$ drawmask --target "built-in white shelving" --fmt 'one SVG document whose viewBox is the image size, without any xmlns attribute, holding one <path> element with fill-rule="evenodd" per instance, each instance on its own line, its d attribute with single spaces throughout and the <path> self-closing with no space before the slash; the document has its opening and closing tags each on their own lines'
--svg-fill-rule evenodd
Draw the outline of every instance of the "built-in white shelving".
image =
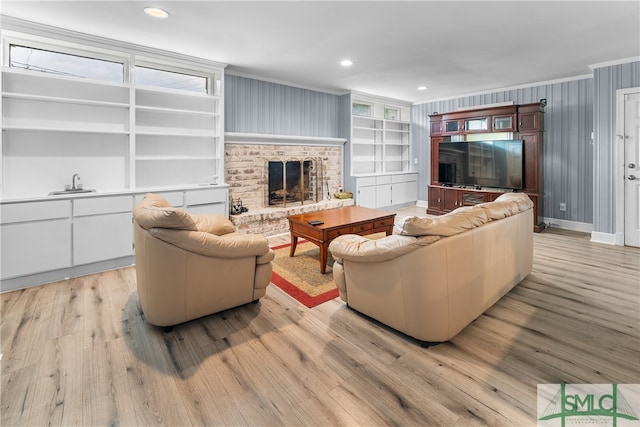
<svg viewBox="0 0 640 427">
<path fill-rule="evenodd" d="M 351 119 L 351 174 L 355 176 L 371 174 L 381 174 L 407 172 L 411 172 L 411 152 L 409 107 L 400 107 L 392 106 L 380 100 L 364 98 L 354 98 Z M 386 118 L 391 112 L 395 118 Z"/>
<path fill-rule="evenodd" d="M 199 93 L 156 87 L 136 87 L 130 83 L 114 83 L 13 68 L 2 67 L 2 197 L 45 195 L 70 183 L 72 174 L 79 173 L 84 187 L 105 191 L 127 191 L 139 188 L 159 188 L 222 182 L 223 163 L 222 93 Z M 221 88 L 222 68 L 210 70 L 212 88 Z"/>
</svg>

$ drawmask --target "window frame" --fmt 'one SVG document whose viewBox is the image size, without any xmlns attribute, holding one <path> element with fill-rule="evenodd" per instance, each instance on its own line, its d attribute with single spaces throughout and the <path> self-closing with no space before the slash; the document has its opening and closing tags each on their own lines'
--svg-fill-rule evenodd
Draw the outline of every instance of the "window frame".
<svg viewBox="0 0 640 427">
<path fill-rule="evenodd" d="M 174 61 L 165 61 L 140 55 L 136 55 L 132 67 L 133 81 L 131 82 L 133 87 L 142 88 L 150 88 L 163 91 L 173 91 L 181 93 L 198 93 L 204 95 L 219 95 L 220 88 L 216 87 L 216 82 L 220 81 L 220 77 L 217 73 L 193 67 L 188 68 L 180 66 L 180 64 Z M 135 79 L 136 71 L 136 67 L 140 67 L 147 68 L 174 73 L 199 77 L 206 79 L 206 93 L 198 92 L 180 89 L 168 88 L 160 86 L 137 85 Z"/>
<path fill-rule="evenodd" d="M 86 58 L 118 63 L 123 64 L 123 80 L 121 84 L 130 84 L 130 78 L 129 74 L 131 59 L 131 55 L 94 46 L 80 44 L 63 41 L 58 39 L 54 40 L 37 36 L 18 33 L 10 31 L 3 31 L 2 40 L 2 54 L 1 63 L 3 67 L 15 69 L 21 69 L 16 67 L 10 67 L 10 49 L 12 45 L 81 57 Z M 91 78 L 68 76 L 70 78 L 86 80 L 115 83 L 110 81 Z"/>
</svg>

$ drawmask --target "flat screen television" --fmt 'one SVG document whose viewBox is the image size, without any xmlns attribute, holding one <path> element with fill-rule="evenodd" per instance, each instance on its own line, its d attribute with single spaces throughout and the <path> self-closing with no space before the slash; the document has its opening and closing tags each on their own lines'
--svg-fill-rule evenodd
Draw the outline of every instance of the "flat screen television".
<svg viewBox="0 0 640 427">
<path fill-rule="evenodd" d="M 488 141 L 452 142 L 440 143 L 438 151 L 439 171 L 439 182 L 444 185 L 461 186 L 487 187 L 509 189 L 523 189 L 523 140 L 494 140 Z"/>
</svg>

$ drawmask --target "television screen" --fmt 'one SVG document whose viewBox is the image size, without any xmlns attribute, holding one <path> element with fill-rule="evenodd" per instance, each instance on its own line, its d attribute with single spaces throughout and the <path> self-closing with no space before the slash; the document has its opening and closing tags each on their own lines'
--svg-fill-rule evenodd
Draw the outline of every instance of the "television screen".
<svg viewBox="0 0 640 427">
<path fill-rule="evenodd" d="M 447 185 L 472 186 L 512 189 L 523 189 L 523 140 L 497 140 L 495 141 L 480 141 L 440 143 L 438 155 L 439 167 L 439 183 Z"/>
</svg>

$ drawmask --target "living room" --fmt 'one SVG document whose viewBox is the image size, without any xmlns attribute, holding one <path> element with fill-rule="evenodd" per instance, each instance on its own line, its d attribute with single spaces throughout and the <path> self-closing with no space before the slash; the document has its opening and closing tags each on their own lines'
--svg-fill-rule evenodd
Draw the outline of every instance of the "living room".
<svg viewBox="0 0 640 427">
<path fill-rule="evenodd" d="M 584 71 L 519 82 L 510 80 L 486 90 L 448 88 L 439 95 L 427 80 L 427 94 L 412 87 L 412 95 L 395 95 L 356 84 L 322 88 L 287 75 L 265 75 L 221 57 L 204 58 L 151 43 L 151 33 L 138 34 L 138 41 L 124 43 L 119 37 L 80 29 L 92 26 L 87 17 L 75 26 L 44 18 L 67 14 L 44 8 L 40 19 L 24 17 L 32 7 L 9 1 L 2 15 L 2 30 L 12 38 L 68 48 L 89 45 L 108 57 L 114 51 L 145 58 L 141 65 L 189 64 L 193 70 L 214 70 L 212 82 L 218 82 L 216 113 L 193 116 L 217 117 L 218 146 L 210 153 L 204 137 L 194 136 L 196 151 L 207 151 L 201 159 L 169 149 L 163 154 L 188 166 L 162 169 L 165 158 L 153 158 L 153 129 L 134 135 L 131 125 L 157 113 L 162 103 L 150 96 L 139 117 L 130 118 L 137 105 L 127 91 L 100 94 L 114 99 L 92 103 L 94 108 L 121 111 L 98 118 L 124 128 L 102 132 L 105 136 L 84 138 L 82 132 L 51 132 L 46 140 L 62 149 L 58 153 L 46 146 L 34 125 L 14 121 L 30 115 L 27 96 L 9 94 L 12 76 L 24 77 L 3 67 L 3 205 L 52 200 L 46 194 L 78 181 L 97 193 L 79 196 L 84 200 L 109 196 L 106 205 L 75 217 L 54 210 L 15 211 L 2 224 L 42 222 L 41 214 L 66 225 L 63 235 L 34 232 L 18 250 L 6 243 L 11 233 L 3 233 L 3 283 L 2 402 L 3 424 L 132 424 L 390 424 L 467 425 L 471 424 L 526 425 L 532 421 L 531 399 L 537 382 L 640 383 L 638 369 L 612 355 L 610 369 L 605 368 L 610 353 L 618 351 L 636 360 L 638 336 L 637 297 L 638 251 L 625 243 L 624 191 L 620 164 L 620 99 L 640 87 L 638 42 L 624 37 L 627 52 L 583 64 Z M 263 190 L 240 178 L 258 181 L 256 165 L 246 166 L 249 159 L 318 158 L 325 178 L 321 199 L 342 189 L 357 196 L 359 181 L 375 174 L 353 174 L 350 120 L 354 100 L 409 110 L 410 153 L 400 174 L 414 177 L 416 190 L 410 202 L 385 207 L 427 210 L 430 180 L 430 115 L 474 108 L 537 103 L 545 100 L 544 151 L 541 170 L 544 177 L 544 225 L 572 237 L 551 247 L 536 235 L 537 274 L 517 293 L 471 328 L 469 340 L 435 347 L 427 359 L 418 346 L 382 326 L 355 315 L 336 300 L 308 310 L 270 286 L 260 305 L 215 315 L 167 335 L 156 333 L 136 311 L 131 244 L 131 196 L 139 200 L 147 187 L 171 195 L 178 192 L 183 207 L 228 213 L 234 199 L 241 198 L 251 214 L 263 210 Z M 129 255 L 113 257 L 96 248 L 95 223 L 108 217 L 116 222 L 103 222 L 102 234 L 114 234 L 110 226 L 126 226 Z M 539 336 L 552 333 L 543 316 L 563 322 L 562 302 L 570 301 L 570 343 L 566 346 Z M 580 362 L 581 369 L 566 367 L 592 337 L 608 341 L 594 359 Z M 61 414 L 52 401 L 54 384 L 72 371 L 75 364 L 84 368 L 57 397 L 73 415 Z M 410 369 L 393 378 L 387 368 L 414 364 L 434 372 L 411 378 Z M 172 178 L 201 178 L 205 189 L 175 186 Z M 169 18 L 149 24 L 158 32 L 182 10 L 168 1 Z M 191 13 L 212 14 L 219 3 L 193 2 Z M 109 12 L 113 17 L 144 5 L 118 1 Z M 43 355 L 62 364 L 39 365 L 40 355 L 30 344 L 44 345 Z M 64 340 L 89 349 L 74 360 Z M 635 2 L 612 2 L 625 11 L 618 16 L 633 16 Z M 621 314 L 603 326 L 610 305 L 619 304 Z M 599 295 L 593 283 L 619 282 Z M 581 270 L 594 263 L 588 270 L 595 279 L 580 284 Z M 547 359 L 528 358 L 528 351 L 555 353 Z M 27 411 L 16 411 L 16 396 L 25 397 Z M 431 398 L 438 409 L 434 418 L 425 416 Z M 517 358 L 524 358 L 534 369 L 519 371 Z M 541 69 L 545 60 L 538 56 L 526 66 Z M 101 414 L 101 396 L 122 391 L 123 395 L 109 397 Z M 246 360 L 266 358 L 266 371 Z M 17 333 L 24 324 L 34 328 L 27 338 Z M 112 370 L 93 370 L 89 357 Z M 211 190 L 215 196 L 199 202 L 199 192 Z M 50 244 L 52 253 L 40 251 L 56 238 L 69 244 Z M 339 71 L 354 83 L 359 72 Z M 525 385 L 511 379 L 521 374 L 530 377 Z M 66 259 L 48 268 L 58 251 Z M 497 350 L 484 345 L 495 335 Z M 359 407 L 368 399 L 381 407 Z M 211 394 L 216 382 L 209 374 L 225 385 Z M 443 380 L 449 375 L 457 380 L 453 387 Z M 572 354 L 558 356 L 551 346 Z M 300 379 L 283 367 L 293 365 Z M 18 103 L 17 116 L 6 107 Z M 544 364 L 563 363 L 557 371 Z M 97 299 L 106 302 L 91 313 Z M 601 3 L 583 13 L 590 17 Z M 104 140 L 112 142 L 114 149 L 102 147 Z M 581 371 L 591 364 L 598 373 Z M 77 2 L 81 12 L 90 2 Z M 170 396 L 174 392 L 180 396 L 178 405 Z M 39 285 L 58 281 L 57 288 Z M 546 291 L 560 300 L 546 300 Z M 445 397 L 438 401 L 437 392 L 444 389 Z M 514 72 L 527 67 L 513 63 Z M 586 287 L 584 301 L 576 296 Z M 47 327 L 39 318 L 53 319 Z M 554 280 L 566 286 L 553 289 Z M 342 17 L 334 25 L 348 25 Z M 615 301 L 624 294 L 627 302 Z"/>
</svg>

